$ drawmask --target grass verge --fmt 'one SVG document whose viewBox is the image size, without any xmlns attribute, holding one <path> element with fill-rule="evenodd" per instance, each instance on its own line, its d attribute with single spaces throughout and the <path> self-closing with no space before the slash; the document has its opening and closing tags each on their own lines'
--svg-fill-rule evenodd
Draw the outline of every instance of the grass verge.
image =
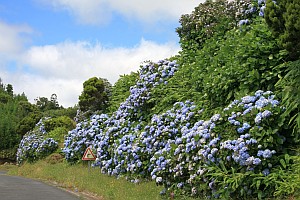
<svg viewBox="0 0 300 200">
<path fill-rule="evenodd" d="M 43 160 L 42 160 L 32 164 L 26 163 L 20 167 L 8 165 L 0 167 L 3 170 L 7 170 L 9 175 L 17 175 L 40 180 L 47 181 L 65 189 L 80 193 L 81 192 L 89 193 L 94 195 L 95 199 L 112 200 L 120 200 L 118 199 L 127 200 L 148 200 L 162 199 L 159 193 L 163 188 L 156 186 L 154 182 L 148 182 L 136 184 L 130 183 L 123 178 L 118 179 L 100 173 L 99 169 L 95 169 L 91 168 L 88 172 L 88 167 L 82 164 L 74 165 L 70 165 L 64 162 L 54 164 L 50 164 Z"/>
</svg>

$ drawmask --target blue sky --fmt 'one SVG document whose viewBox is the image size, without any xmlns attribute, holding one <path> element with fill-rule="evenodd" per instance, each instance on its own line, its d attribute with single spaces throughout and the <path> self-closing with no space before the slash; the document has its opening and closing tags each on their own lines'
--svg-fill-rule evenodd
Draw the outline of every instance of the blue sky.
<svg viewBox="0 0 300 200">
<path fill-rule="evenodd" d="M 0 76 L 4 82 L 13 84 L 15 93 L 25 92 L 30 101 L 39 96 L 50 97 L 53 93 L 57 94 L 59 103 L 65 107 L 72 106 L 78 102 L 78 97 L 82 91 L 82 83 L 89 78 L 94 76 L 106 78 L 113 84 L 121 74 L 128 74 L 132 71 L 137 71 L 141 63 L 146 60 L 157 61 L 177 54 L 180 48 L 178 43 L 179 39 L 175 31 L 181 15 L 192 12 L 195 7 L 204 0 L 126 0 L 43 0 L 0 0 Z"/>
</svg>

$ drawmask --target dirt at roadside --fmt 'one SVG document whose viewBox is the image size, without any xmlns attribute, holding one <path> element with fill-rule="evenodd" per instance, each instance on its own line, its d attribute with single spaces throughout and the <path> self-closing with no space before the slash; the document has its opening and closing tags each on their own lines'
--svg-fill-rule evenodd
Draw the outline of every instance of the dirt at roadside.
<svg viewBox="0 0 300 200">
<path fill-rule="evenodd" d="M 13 160 L 0 158 L 0 165 L 11 165 L 16 164 L 16 161 Z"/>
</svg>

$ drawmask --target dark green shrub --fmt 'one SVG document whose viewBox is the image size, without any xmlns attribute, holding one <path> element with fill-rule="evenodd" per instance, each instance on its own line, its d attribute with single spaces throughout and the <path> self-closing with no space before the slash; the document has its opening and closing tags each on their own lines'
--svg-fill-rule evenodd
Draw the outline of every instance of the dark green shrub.
<svg viewBox="0 0 300 200">
<path fill-rule="evenodd" d="M 265 17 L 266 21 L 272 32 L 278 38 L 279 44 L 283 47 L 288 50 L 289 54 L 291 60 L 295 60 L 299 59 L 300 53 L 300 2 L 297 0 L 280 0 L 276 1 L 268 0 L 267 1 L 265 12 Z"/>
<path fill-rule="evenodd" d="M 60 144 L 61 144 L 60 146 L 62 147 L 62 143 L 64 142 L 64 138 L 68 133 L 69 130 L 65 127 L 59 127 L 55 128 L 48 133 L 47 136 L 48 138 L 52 138 Z"/>
<path fill-rule="evenodd" d="M 59 116 L 61 117 L 51 118 L 49 119 L 44 121 L 45 130 L 48 132 L 52 131 L 57 128 L 62 127 L 60 128 L 65 128 L 67 131 L 70 130 L 74 129 L 76 125 L 75 126 L 75 122 L 69 117 L 65 116 Z"/>
<path fill-rule="evenodd" d="M 293 131 L 293 136 L 292 140 L 295 142 L 299 142 L 300 140 L 300 106 L 300 60 L 296 60 L 298 61 L 291 62 L 284 64 L 287 68 L 288 73 L 283 77 L 278 82 L 276 85 L 278 90 L 282 92 L 283 97 L 283 104 L 286 108 L 284 115 L 289 119 L 288 124 L 292 127 Z"/>
<path fill-rule="evenodd" d="M 124 102 L 129 95 L 130 93 L 130 87 L 134 85 L 135 85 L 136 82 L 139 75 L 136 73 L 132 72 L 131 74 L 127 75 L 122 75 L 114 85 L 112 88 L 112 96 L 110 100 L 109 112 L 111 112 L 111 113 L 117 110 L 122 102 Z"/>
</svg>

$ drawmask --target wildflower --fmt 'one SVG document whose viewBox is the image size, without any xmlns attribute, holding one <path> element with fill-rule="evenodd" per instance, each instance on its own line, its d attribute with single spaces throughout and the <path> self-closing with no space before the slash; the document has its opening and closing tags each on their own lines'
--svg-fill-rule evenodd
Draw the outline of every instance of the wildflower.
<svg viewBox="0 0 300 200">
<path fill-rule="evenodd" d="M 255 158 L 253 161 L 254 166 L 255 165 L 259 165 L 261 162 L 262 161 L 258 158 Z"/>
<path fill-rule="evenodd" d="M 156 183 L 161 183 L 162 181 L 162 177 L 156 177 Z"/>
<path fill-rule="evenodd" d="M 177 184 L 178 189 L 179 188 L 182 188 L 184 184 L 181 182 Z"/>
<path fill-rule="evenodd" d="M 266 149 L 263 153 L 262 157 L 263 156 L 265 158 L 271 158 L 272 156 L 272 152 L 268 149 Z"/>
<path fill-rule="evenodd" d="M 192 187 L 191 192 L 193 195 L 197 194 L 197 190 L 196 187 Z"/>
<path fill-rule="evenodd" d="M 268 110 L 266 110 L 261 114 L 263 118 L 266 118 L 272 115 L 272 113 Z"/>
<path fill-rule="evenodd" d="M 259 97 L 265 92 L 261 90 L 257 90 L 255 93 L 256 98 L 257 97 Z M 261 0 L 264 1 L 266 0 Z"/>
<path fill-rule="evenodd" d="M 164 188 L 160 193 L 160 195 L 165 195 L 166 193 L 166 189 Z"/>
<path fill-rule="evenodd" d="M 260 9 L 259 16 L 264 17 L 264 11 L 266 6 L 262 6 Z"/>
<path fill-rule="evenodd" d="M 246 97 L 242 97 L 242 103 L 247 104 L 255 102 L 256 98 L 255 96 L 244 96 Z"/>
<path fill-rule="evenodd" d="M 261 112 L 259 112 L 256 116 L 254 121 L 255 121 L 256 124 L 260 124 L 262 120 L 263 117 Z"/>
<path fill-rule="evenodd" d="M 247 19 L 245 20 L 240 20 L 238 24 L 240 26 L 249 24 L 249 20 Z"/>
<path fill-rule="evenodd" d="M 262 172 L 264 176 L 268 176 L 270 173 L 269 169 L 267 168 L 262 171 Z"/>
<path fill-rule="evenodd" d="M 214 180 L 212 180 L 209 184 L 210 189 L 214 189 Z"/>
<path fill-rule="evenodd" d="M 216 114 L 212 116 L 211 119 L 212 122 L 218 121 L 221 117 L 221 115 L 220 114 Z"/>
</svg>

